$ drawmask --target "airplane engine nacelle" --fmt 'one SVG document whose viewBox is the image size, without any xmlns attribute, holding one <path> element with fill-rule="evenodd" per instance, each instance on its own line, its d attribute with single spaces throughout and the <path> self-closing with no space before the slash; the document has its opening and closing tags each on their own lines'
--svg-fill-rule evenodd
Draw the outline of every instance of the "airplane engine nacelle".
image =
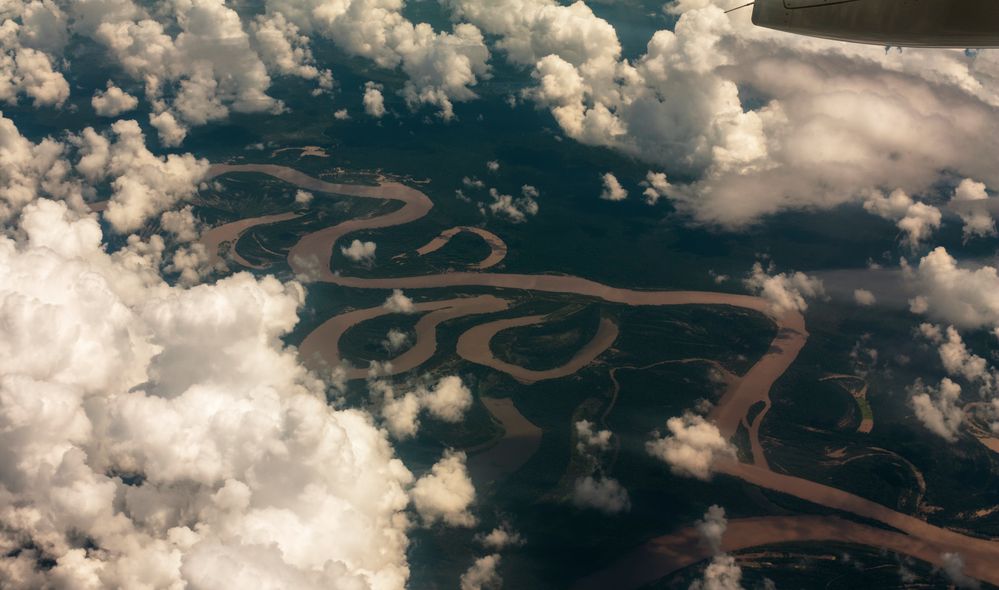
<svg viewBox="0 0 999 590">
<path fill-rule="evenodd" d="M 756 0 L 753 10 L 752 22 L 759 26 L 805 35 L 845 41 L 907 47 L 946 47 L 969 48 L 999 47 L 999 0 Z"/>
</svg>

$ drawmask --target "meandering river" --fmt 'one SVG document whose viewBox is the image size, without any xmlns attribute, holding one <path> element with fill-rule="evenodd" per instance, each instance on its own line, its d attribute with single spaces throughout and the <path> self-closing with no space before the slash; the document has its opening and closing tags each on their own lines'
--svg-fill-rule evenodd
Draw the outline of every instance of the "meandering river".
<svg viewBox="0 0 999 590">
<path fill-rule="evenodd" d="M 396 182 L 362 185 L 328 183 L 287 167 L 263 164 L 213 166 L 210 175 L 244 172 L 265 173 L 307 190 L 398 202 L 402 206 L 387 213 L 349 220 L 304 236 L 291 250 L 288 262 L 296 272 L 316 280 L 352 288 L 409 290 L 474 287 L 569 294 L 632 306 L 700 305 L 738 307 L 764 314 L 777 325 L 777 335 L 768 352 L 744 375 L 732 380 L 710 416 L 727 438 L 733 436 L 741 423 L 748 425 L 753 460 L 751 464 L 726 461 L 717 466 L 720 474 L 890 526 L 900 532 L 888 531 L 840 519 L 824 517 L 778 517 L 732 521 L 725 536 L 723 550 L 738 550 L 761 544 L 807 541 L 838 541 L 884 547 L 940 566 L 944 552 L 960 553 L 968 576 L 999 585 L 999 543 L 970 537 L 929 523 L 835 488 L 770 470 L 757 432 L 769 409 L 771 387 L 792 364 L 809 338 L 804 317 L 796 311 L 774 311 L 764 299 L 747 295 L 711 292 L 635 290 L 609 286 L 585 278 L 561 275 L 460 272 L 405 277 L 371 278 L 345 276 L 331 268 L 334 246 L 343 236 L 358 231 L 392 227 L 420 219 L 434 207 L 431 199 L 418 190 Z M 663 537 L 638 548 L 617 563 L 580 581 L 578 588 L 634 588 L 709 557 L 691 541 L 690 530 Z M 491 299 L 475 297 L 417 304 L 418 311 L 426 312 L 415 346 L 392 362 L 394 370 L 410 370 L 432 357 L 437 345 L 432 336 L 441 322 L 468 314 L 504 309 L 508 303 L 498 296 Z M 458 354 L 527 382 L 549 376 L 494 359 L 489 344 L 491 337 L 504 328 L 544 321 L 540 315 L 480 325 L 463 334 Z M 300 350 L 307 362 L 339 360 L 339 337 L 352 326 L 386 312 L 381 307 L 345 313 L 328 321 L 307 337 Z M 617 327 L 603 322 L 599 333 L 568 365 L 551 374 L 551 379 L 573 373 L 598 356 L 616 337 Z M 749 423 L 749 408 L 762 401 L 765 408 Z M 509 423 L 509 416 L 498 415 L 501 422 Z"/>
</svg>

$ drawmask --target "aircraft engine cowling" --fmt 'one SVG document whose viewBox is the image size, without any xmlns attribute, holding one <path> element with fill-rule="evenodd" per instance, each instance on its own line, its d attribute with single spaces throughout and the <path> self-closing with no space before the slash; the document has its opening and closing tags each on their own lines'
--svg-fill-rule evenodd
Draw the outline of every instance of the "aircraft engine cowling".
<svg viewBox="0 0 999 590">
<path fill-rule="evenodd" d="M 974 48 L 999 47 L 999 0 L 755 0 L 752 21 L 759 26 L 805 35 L 854 42 L 907 47 L 941 47 Z"/>
</svg>

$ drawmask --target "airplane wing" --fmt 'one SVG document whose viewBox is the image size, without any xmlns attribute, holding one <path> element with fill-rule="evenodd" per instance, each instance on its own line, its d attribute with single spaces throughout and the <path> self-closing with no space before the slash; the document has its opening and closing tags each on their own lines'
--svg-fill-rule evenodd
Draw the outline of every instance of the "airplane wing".
<svg viewBox="0 0 999 590">
<path fill-rule="evenodd" d="M 904 47 L 939 47 L 976 48 L 999 47 L 999 0 L 755 0 L 752 21 L 758 26 L 811 36 L 854 42 Z"/>
</svg>

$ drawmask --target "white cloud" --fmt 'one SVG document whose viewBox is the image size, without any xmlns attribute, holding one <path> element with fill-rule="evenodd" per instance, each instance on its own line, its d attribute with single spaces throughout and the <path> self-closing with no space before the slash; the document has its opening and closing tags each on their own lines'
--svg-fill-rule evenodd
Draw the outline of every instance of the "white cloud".
<svg viewBox="0 0 999 590">
<path fill-rule="evenodd" d="M 295 194 L 295 203 L 301 205 L 307 205 L 313 201 L 314 197 L 313 193 L 304 190 L 298 189 Z"/>
<path fill-rule="evenodd" d="M 496 0 L 489 2 L 478 0 L 446 0 L 446 4 L 451 7 L 454 15 L 482 27 L 486 32 L 500 36 L 497 46 L 512 62 L 523 65 L 533 65 L 541 58 L 553 53 L 560 53 L 575 63 L 606 58 L 614 59 L 621 52 L 613 27 L 605 21 L 595 18 L 591 10 L 583 3 L 579 2 L 563 7 L 546 0 Z"/>
<path fill-rule="evenodd" d="M 105 173 L 110 178 L 113 192 L 104 216 L 116 230 L 123 232 L 132 231 L 140 227 L 147 219 L 169 208 L 177 202 L 191 197 L 196 191 L 198 185 L 207 173 L 209 165 L 206 160 L 199 160 L 189 154 L 157 157 L 146 148 L 143 134 L 138 124 L 130 120 L 119 120 L 111 126 L 116 139 L 110 146 L 110 155 Z"/>
<path fill-rule="evenodd" d="M 331 70 L 317 68 L 311 51 L 309 38 L 301 34 L 299 28 L 285 18 L 282 13 L 267 15 L 258 15 L 250 24 L 253 43 L 264 63 L 272 70 L 282 75 L 298 77 L 309 80 L 316 80 L 319 92 L 332 90 L 333 82 Z"/>
<path fill-rule="evenodd" d="M 479 29 L 469 24 L 455 24 L 450 32 L 437 32 L 427 23 L 414 24 L 402 15 L 404 3 L 397 0 L 344 0 L 334 5 L 318 0 L 266 0 L 267 14 L 281 13 L 305 34 L 320 34 L 331 40 L 347 53 L 372 60 L 379 67 L 401 69 L 408 79 L 401 92 L 411 109 L 423 104 L 435 105 L 444 120 L 453 118 L 453 102 L 470 100 L 477 97 L 472 88 L 480 80 L 489 76 L 488 62 L 489 53 Z"/>
<path fill-rule="evenodd" d="M 20 17 L 22 25 L 19 34 L 21 41 L 25 46 L 40 50 L 53 55 L 59 55 L 63 50 L 68 42 L 67 15 L 56 3 L 49 0 L 29 0 L 19 3 L 8 3 L 4 8 L 4 16 L 8 17 L 15 16 L 17 9 L 16 5 L 20 4 Z M 11 13 L 11 4 L 15 5 Z"/>
<path fill-rule="evenodd" d="M 88 26 L 82 23 L 77 29 L 91 36 L 106 47 L 110 56 L 120 64 L 126 73 L 145 84 L 146 98 L 154 106 L 151 121 L 158 128 L 165 145 L 179 145 L 187 128 L 226 118 L 231 110 L 244 113 L 279 112 L 285 107 L 267 94 L 271 81 L 264 63 L 254 48 L 238 14 L 221 0 L 191 0 L 170 4 L 154 17 L 131 5 L 127 10 L 108 11 Z M 79 19 L 87 9 L 86 2 L 72 7 Z"/>
<path fill-rule="evenodd" d="M 960 216 L 963 222 L 963 229 L 964 241 L 966 242 L 976 237 L 995 237 L 997 233 L 995 221 L 988 212 L 980 210 L 973 210 L 966 212 L 960 212 Z"/>
<path fill-rule="evenodd" d="M 105 92 L 97 91 L 92 98 L 91 103 L 96 113 L 101 116 L 108 117 L 116 117 L 122 113 L 134 110 L 138 105 L 138 99 L 117 87 L 109 80 Z"/>
<path fill-rule="evenodd" d="M 667 463 L 674 474 L 707 480 L 711 478 L 713 465 L 718 459 L 735 457 L 735 448 L 723 438 L 717 427 L 700 416 L 686 412 L 682 417 L 672 417 L 667 422 L 668 433 L 665 437 L 656 436 L 651 440 L 646 442 L 646 449 L 649 454 Z"/>
<path fill-rule="evenodd" d="M 696 580 L 690 585 L 690 590 L 743 590 L 741 582 L 742 572 L 732 555 L 722 554 L 713 557 L 701 578 Z"/>
<path fill-rule="evenodd" d="M 370 81 L 365 84 L 365 90 L 362 101 L 364 108 L 366 114 L 375 118 L 380 118 L 384 116 L 386 112 L 384 104 L 384 98 L 382 92 L 382 85 Z"/>
<path fill-rule="evenodd" d="M 179 202 L 191 197 L 208 171 L 209 164 L 188 154 L 157 157 L 146 148 L 143 134 L 135 121 L 119 120 L 112 125 L 113 140 L 87 127 L 78 135 L 70 135 L 65 144 L 46 138 L 36 145 L 22 136 L 12 122 L 0 116 L 0 138 L 3 142 L 0 171 L 0 220 L 10 219 L 27 203 L 39 195 L 65 200 L 75 209 L 83 211 L 83 194 L 94 195 L 96 185 L 106 182 L 110 184 L 111 196 L 104 217 L 117 232 L 135 231 L 146 222 Z M 75 166 L 69 162 L 74 150 L 77 157 Z"/>
<path fill-rule="evenodd" d="M 412 313 L 415 311 L 413 301 L 408 297 L 399 289 L 395 289 L 391 295 L 386 300 L 383 304 L 385 308 L 394 313 Z"/>
<path fill-rule="evenodd" d="M 954 553 L 944 553 L 942 557 L 944 562 L 942 569 L 949 579 L 957 586 L 963 588 L 976 588 L 980 587 L 980 583 L 964 573 L 964 561 L 960 554 Z"/>
<path fill-rule="evenodd" d="M 539 205 L 535 199 L 538 195 L 537 190 L 532 187 L 525 185 L 522 189 L 520 198 L 500 193 L 496 188 L 489 188 L 489 194 L 493 201 L 488 206 L 488 210 L 494 214 L 504 217 L 514 223 L 524 223 L 528 217 L 536 215 L 539 210 Z"/>
<path fill-rule="evenodd" d="M 934 188 L 944 171 L 996 184 L 999 178 L 989 156 L 999 148 L 996 58 L 992 52 L 926 51 L 886 52 L 882 49 L 789 35 L 752 26 L 749 10 L 723 14 L 737 2 L 683 2 L 670 8 L 681 16 L 673 31 L 661 30 L 651 38 L 644 54 L 631 62 L 622 58 L 620 42 L 612 26 L 579 2 L 567 6 L 553 0 L 447 0 L 453 14 L 497 37 L 496 47 L 513 63 L 529 67 L 538 85 L 525 95 L 549 110 L 565 134 L 583 143 L 610 147 L 660 167 L 671 175 L 694 176 L 694 183 L 674 186 L 669 197 L 697 222 L 737 228 L 779 211 L 827 209 L 849 202 L 862 202 L 869 191 L 889 187 L 920 195 Z M 739 88 L 752 88 L 759 101 L 745 101 Z"/>
<path fill-rule="evenodd" d="M 0 100 L 12 105 L 17 104 L 19 96 L 23 94 L 31 98 L 35 108 L 46 106 L 61 107 L 70 94 L 69 86 L 62 74 L 54 69 L 53 60 L 48 53 L 32 46 L 53 50 L 58 48 L 47 46 L 46 41 L 52 40 L 52 36 L 43 32 L 37 25 L 42 25 L 38 18 L 50 10 L 59 11 L 54 5 L 44 6 L 40 1 L 18 5 L 14 3 L 13 9 L 21 8 L 22 25 L 9 18 L 0 23 Z"/>
<path fill-rule="evenodd" d="M 965 242 L 975 237 L 989 237 L 997 235 L 995 221 L 987 210 L 977 207 L 963 207 L 963 203 L 984 203 L 989 199 L 985 184 L 966 178 L 957 186 L 951 199 L 952 205 L 957 205 L 957 211 L 964 224 L 963 231 Z"/>
<path fill-rule="evenodd" d="M 440 522 L 457 527 L 472 527 L 477 522 L 469 510 L 475 498 L 474 487 L 468 475 L 463 452 L 446 451 L 442 459 L 432 467 L 431 472 L 418 479 L 413 487 L 411 494 L 414 506 L 425 524 L 430 525 Z"/>
<path fill-rule="evenodd" d="M 793 311 L 803 312 L 807 310 L 807 299 L 824 296 L 824 287 L 820 280 L 800 272 L 788 274 L 780 273 L 772 276 L 765 271 L 761 263 L 757 262 L 745 282 L 747 288 L 758 294 L 769 302 L 772 309 L 778 313 Z"/>
<path fill-rule="evenodd" d="M 742 590 L 741 580 L 742 571 L 732 556 L 721 552 L 722 540 L 727 528 L 728 522 L 723 508 L 716 505 L 711 505 L 702 520 L 696 521 L 695 526 L 702 540 L 711 550 L 713 556 L 702 577 L 698 579 L 690 586 L 690 590 Z"/>
<path fill-rule="evenodd" d="M 429 390 L 423 389 L 420 393 L 421 403 L 433 416 L 446 422 L 456 423 L 461 421 L 465 413 L 471 406 L 473 401 L 470 390 L 465 386 L 460 378 L 456 376 L 446 376 L 439 380 L 435 386 Z"/>
<path fill-rule="evenodd" d="M 216 587 L 234 584 L 305 588 L 358 586 L 402 589 L 408 579 L 406 510 L 412 477 L 368 415 L 356 410 L 335 410 L 326 403 L 324 384 L 299 365 L 296 352 L 280 340 L 294 325 L 305 294 L 299 285 L 240 273 L 213 284 L 187 289 L 165 285 L 153 263 L 137 248 L 127 247 L 112 255 L 104 252 L 100 227 L 93 216 L 78 216 L 61 203 L 39 199 L 23 208 L 18 241 L 0 237 L 0 321 L 5 327 L 5 345 L 0 345 L 0 454 L 6 467 L 0 475 L 6 496 L 2 544 L 23 549 L 0 557 L 0 566 L 10 587 Z"/>
<path fill-rule="evenodd" d="M 222 271 L 226 269 L 224 262 L 220 261 L 213 265 L 212 261 L 204 245 L 200 243 L 195 243 L 177 248 L 173 253 L 168 264 L 162 269 L 167 273 L 177 273 L 179 283 L 186 286 L 194 285 L 201 282 L 213 272 L 217 270 Z"/>
<path fill-rule="evenodd" d="M 939 326 L 925 323 L 920 325 L 920 331 L 922 335 L 938 346 L 940 359 L 948 375 L 962 377 L 970 382 L 980 384 L 982 395 L 988 395 L 994 393 L 997 378 L 995 372 L 989 368 L 987 361 L 983 358 L 970 352 L 967 348 L 958 330 L 949 325 L 946 330 L 942 331 Z"/>
<path fill-rule="evenodd" d="M 960 202 L 988 200 L 987 188 L 984 183 L 977 182 L 969 178 L 964 178 L 955 189 L 952 200 Z"/>
<path fill-rule="evenodd" d="M 985 266 L 974 269 L 960 267 L 955 259 L 942 247 L 938 247 L 921 259 L 917 268 L 913 269 L 910 277 L 918 295 L 912 302 L 912 312 L 925 314 L 932 318 L 954 325 L 959 328 L 999 328 L 999 275 L 995 267 Z"/>
<path fill-rule="evenodd" d="M 419 431 L 421 406 L 419 397 L 412 392 L 397 396 L 390 386 L 383 382 L 375 382 L 368 384 L 373 397 L 382 396 L 383 400 L 381 415 L 389 432 L 397 439 L 404 439 L 414 437 Z M 372 362 L 371 375 L 377 375 L 379 366 Z"/>
<path fill-rule="evenodd" d="M 855 289 L 853 295 L 856 303 L 861 306 L 868 307 L 874 305 L 877 301 L 876 296 L 871 291 L 864 289 Z"/>
<path fill-rule="evenodd" d="M 410 340 L 408 334 L 400 330 L 394 328 L 389 330 L 385 338 L 382 342 L 382 347 L 391 352 L 397 352 L 409 344 Z"/>
<path fill-rule="evenodd" d="M 173 234 L 176 240 L 183 243 L 190 242 L 197 240 L 201 233 L 201 228 L 198 220 L 194 217 L 192 207 L 188 205 L 178 210 L 164 212 L 160 218 L 160 226 L 163 230 Z"/>
<path fill-rule="evenodd" d="M 696 522 L 695 526 L 701 537 L 711 549 L 713 554 L 718 554 L 721 550 L 722 539 L 727 527 L 728 522 L 724 508 L 716 505 L 712 505 L 705 514 L 703 519 Z"/>
<path fill-rule="evenodd" d="M 603 190 L 600 196 L 601 199 L 613 201 L 620 201 L 626 199 L 628 195 L 628 191 L 623 188 L 616 177 L 609 172 L 602 175 Z"/>
<path fill-rule="evenodd" d="M 949 379 L 944 377 L 938 388 L 924 385 L 920 380 L 910 388 L 910 402 L 918 418 L 926 428 L 950 442 L 954 441 L 965 416 L 963 409 L 957 405 L 961 394 L 961 387 Z"/>
<path fill-rule="evenodd" d="M 936 207 L 915 201 L 901 189 L 893 191 L 887 198 L 880 192 L 872 192 L 864 202 L 864 208 L 873 213 L 885 219 L 897 221 L 897 227 L 906 234 L 905 242 L 912 250 L 916 250 L 924 242 L 930 238 L 935 230 L 940 228 L 942 220 L 942 214 Z"/>
<path fill-rule="evenodd" d="M 501 556 L 496 554 L 492 554 L 481 558 L 478 558 L 470 568 L 461 576 L 460 583 L 460 590 L 498 590 L 502 585 L 502 581 L 497 571 L 497 567 L 501 560 Z"/>
<path fill-rule="evenodd" d="M 348 259 L 357 263 L 370 264 L 374 261 L 377 247 L 374 242 L 365 242 L 355 239 L 349 246 L 341 247 L 341 253 Z"/>
<path fill-rule="evenodd" d="M 503 523 L 500 527 L 494 529 L 489 533 L 485 535 L 477 535 L 476 540 L 489 550 L 500 551 L 509 547 L 514 547 L 522 545 L 524 541 L 521 535 L 515 531 L 511 529 L 507 523 Z"/>
<path fill-rule="evenodd" d="M 372 398 L 382 403 L 381 413 L 389 430 L 394 437 L 402 439 L 414 436 L 420 429 L 420 413 L 425 409 L 434 417 L 447 423 L 459 423 L 473 402 L 470 391 L 458 376 L 444 376 L 432 387 L 420 386 L 410 391 L 399 394 L 388 382 L 376 380 L 369 381 L 369 387 Z M 377 365 L 372 364 L 373 377 L 378 377 Z"/>
<path fill-rule="evenodd" d="M 500 167 L 500 162 L 497 160 L 493 160 L 486 163 L 487 169 L 491 172 L 495 173 L 499 171 Z"/>
<path fill-rule="evenodd" d="M 655 205 L 659 199 L 669 197 L 673 189 L 672 185 L 669 182 L 665 173 L 648 171 L 646 178 L 641 184 L 646 187 L 643 193 L 648 204 Z"/>
<path fill-rule="evenodd" d="M 616 514 L 628 511 L 631 505 L 627 490 L 615 479 L 607 477 L 596 479 L 590 475 L 576 481 L 573 488 L 572 499 L 573 504 L 581 508 L 592 508 L 608 514 Z"/>
<path fill-rule="evenodd" d="M 334 119 L 339 120 L 346 120 L 350 119 L 350 115 L 347 109 L 343 108 L 338 110 L 334 112 Z"/>
<path fill-rule="evenodd" d="M 574 423 L 577 439 L 577 450 L 580 452 L 587 452 L 592 449 L 598 451 L 604 451 L 610 448 L 610 444 L 612 433 L 608 430 L 595 430 L 593 422 L 585 420 L 581 420 Z"/>
<path fill-rule="evenodd" d="M 177 118 L 169 110 L 157 113 L 151 113 L 149 119 L 150 123 L 157 131 L 159 139 L 161 144 L 167 147 L 175 147 L 181 145 L 187 134 L 187 128 L 178 122 Z"/>
<path fill-rule="evenodd" d="M 6 222 L 16 216 L 22 208 L 40 194 L 66 200 L 78 207 L 82 207 L 83 188 L 71 179 L 71 169 L 65 158 L 66 146 L 50 138 L 45 139 L 36 144 L 21 135 L 13 122 L 0 114 L 0 221 Z M 100 154 L 95 157 L 100 161 Z"/>
</svg>

